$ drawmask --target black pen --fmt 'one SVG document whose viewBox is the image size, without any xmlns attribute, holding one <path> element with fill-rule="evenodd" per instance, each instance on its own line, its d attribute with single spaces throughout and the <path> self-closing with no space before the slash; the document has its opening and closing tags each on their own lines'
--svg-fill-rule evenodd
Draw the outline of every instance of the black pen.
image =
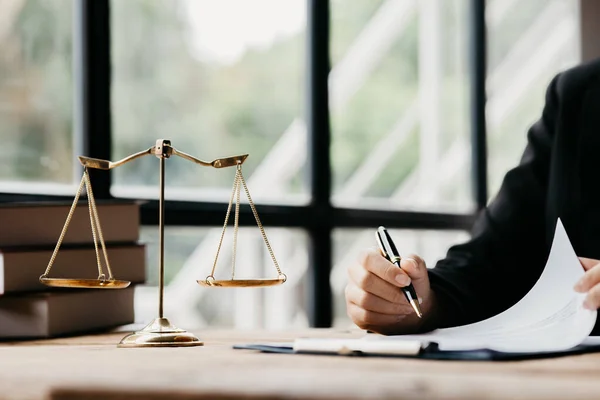
<svg viewBox="0 0 600 400">
<path fill-rule="evenodd" d="M 380 250 L 383 256 L 399 268 L 401 268 L 400 264 L 401 258 L 399 253 L 386 228 L 381 225 L 377 230 L 376 237 Z M 411 305 L 418 317 L 422 319 L 422 313 L 416 292 L 411 282 L 409 285 L 401 288 L 406 298 Z"/>
</svg>

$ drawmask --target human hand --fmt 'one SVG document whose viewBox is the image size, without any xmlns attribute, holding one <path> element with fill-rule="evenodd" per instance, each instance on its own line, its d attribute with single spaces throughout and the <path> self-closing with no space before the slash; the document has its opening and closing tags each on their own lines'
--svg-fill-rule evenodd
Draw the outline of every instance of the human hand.
<svg viewBox="0 0 600 400">
<path fill-rule="evenodd" d="M 402 259 L 400 268 L 390 262 L 380 254 L 378 250 L 366 251 L 360 256 L 358 262 L 348 269 L 349 282 L 345 290 L 347 314 L 358 327 L 375 332 L 385 334 L 397 334 L 412 333 L 419 330 L 431 315 L 434 303 L 434 294 L 430 287 L 427 271 L 424 261 L 418 255 L 410 255 Z M 423 318 L 418 317 L 406 299 L 401 287 L 407 286 L 411 281 L 421 302 L 421 308 L 423 312 Z"/>
<path fill-rule="evenodd" d="M 574 288 L 578 292 L 583 293 L 587 293 L 583 306 L 588 309 L 593 310 L 600 308 L 600 260 L 586 258 L 580 257 L 579 259 L 581 264 L 586 271 L 584 275 L 577 283 Z"/>
</svg>

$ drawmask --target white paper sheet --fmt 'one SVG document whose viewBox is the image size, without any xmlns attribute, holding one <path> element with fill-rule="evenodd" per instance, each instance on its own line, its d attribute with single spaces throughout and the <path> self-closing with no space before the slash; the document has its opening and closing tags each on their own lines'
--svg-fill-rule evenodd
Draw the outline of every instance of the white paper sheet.
<svg viewBox="0 0 600 400">
<path fill-rule="evenodd" d="M 585 310 L 582 305 L 586 295 L 575 292 L 573 288 L 575 284 L 583 275 L 584 271 L 575 253 L 562 223 L 559 218 L 550 253 L 544 271 L 532 289 L 517 304 L 500 314 L 480 322 L 453 328 L 441 329 L 422 335 L 381 336 L 377 335 L 368 335 L 365 340 L 418 340 L 438 343 L 441 350 L 465 350 L 486 348 L 506 352 L 546 352 L 566 350 L 583 342 L 593 329 L 598 311 Z M 517 263 L 519 259 L 516 254 L 513 261 Z"/>
</svg>

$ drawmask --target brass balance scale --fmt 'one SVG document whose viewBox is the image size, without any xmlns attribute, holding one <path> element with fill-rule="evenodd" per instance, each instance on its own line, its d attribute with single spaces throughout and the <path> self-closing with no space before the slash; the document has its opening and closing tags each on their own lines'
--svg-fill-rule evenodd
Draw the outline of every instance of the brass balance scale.
<svg viewBox="0 0 600 400">
<path fill-rule="evenodd" d="M 136 153 L 116 162 L 80 156 L 79 160 L 84 168 L 83 176 L 53 253 L 44 274 L 39 277 L 41 283 L 53 287 L 99 289 L 121 289 L 129 286 L 131 282 L 117 279 L 113 276 L 108 257 L 89 175 L 88 168 L 107 170 L 115 168 L 146 155 L 155 155 L 160 161 L 159 230 L 159 292 L 158 317 L 141 330 L 125 336 L 117 347 L 164 347 L 199 346 L 204 344 L 195 335 L 172 325 L 163 314 L 164 284 L 164 202 L 165 180 L 165 160 L 173 155 L 178 156 L 202 166 L 217 168 L 236 167 L 236 172 L 233 187 L 211 273 L 205 279 L 197 280 L 198 285 L 206 287 L 263 287 L 283 284 L 287 278 L 281 270 L 270 245 L 249 192 L 246 182 L 242 174 L 242 166 L 248 154 L 217 159 L 208 163 L 173 148 L 169 140 L 159 139 L 154 146 L 146 150 Z M 56 258 L 81 194 L 85 185 L 87 194 L 91 228 L 95 246 L 98 275 L 98 279 L 56 278 L 48 277 Z M 240 194 L 243 187 L 253 214 L 277 272 L 277 277 L 269 279 L 235 279 L 235 262 L 239 222 Z M 216 280 L 214 274 L 234 201 L 234 226 L 231 280 Z M 100 242 L 103 259 L 108 276 L 104 273 L 98 243 Z"/>
</svg>

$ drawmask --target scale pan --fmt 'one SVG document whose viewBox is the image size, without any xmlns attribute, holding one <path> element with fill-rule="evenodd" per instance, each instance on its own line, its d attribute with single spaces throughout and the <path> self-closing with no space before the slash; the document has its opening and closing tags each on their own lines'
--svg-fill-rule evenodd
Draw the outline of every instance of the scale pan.
<svg viewBox="0 0 600 400">
<path fill-rule="evenodd" d="M 104 280 L 104 281 L 97 279 L 77 279 L 55 278 L 49 278 L 41 277 L 40 282 L 48 286 L 52 287 L 75 288 L 85 288 L 108 289 L 120 289 L 128 287 L 131 283 L 130 281 L 116 280 Z"/>
<path fill-rule="evenodd" d="M 243 279 L 221 280 L 216 280 L 209 278 L 202 280 L 197 280 L 199 285 L 205 287 L 262 287 L 273 286 L 283 284 L 286 280 L 285 276 L 280 278 L 272 279 Z"/>
</svg>

